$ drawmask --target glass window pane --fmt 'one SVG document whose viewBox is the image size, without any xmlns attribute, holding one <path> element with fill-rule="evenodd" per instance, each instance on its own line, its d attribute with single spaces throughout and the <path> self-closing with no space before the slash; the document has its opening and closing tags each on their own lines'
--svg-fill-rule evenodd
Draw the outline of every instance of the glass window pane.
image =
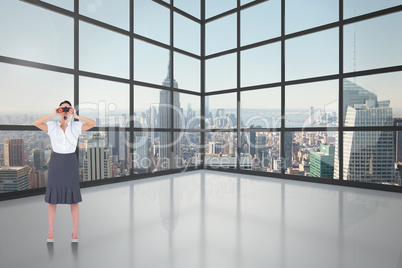
<svg viewBox="0 0 402 268">
<path fill-rule="evenodd" d="M 285 160 L 286 174 L 298 175 L 332 179 L 336 179 L 334 172 L 337 168 L 337 166 L 334 167 L 335 163 L 336 155 L 335 151 L 338 143 L 337 140 L 337 132 L 285 132 Z"/>
<path fill-rule="evenodd" d="M 170 110 L 170 91 L 166 90 L 162 90 L 138 86 L 134 86 L 134 127 L 145 128 L 170 128 Z"/>
<path fill-rule="evenodd" d="M 118 77 L 129 78 L 129 37 L 86 23 L 80 21 L 79 40 L 79 58 L 80 70 L 99 73 Z"/>
<path fill-rule="evenodd" d="M 397 138 L 400 138 L 402 132 L 384 131 L 345 131 L 343 136 L 344 140 L 343 157 L 343 180 L 371 183 L 385 184 L 399 186 L 401 185 L 401 176 L 400 171 L 401 166 L 396 164 L 395 153 L 397 150 L 401 151 L 401 143 L 397 144 Z M 335 178 L 339 178 L 339 174 L 337 173 Z"/>
<path fill-rule="evenodd" d="M 218 0 L 220 1 L 214 0 L 206 0 L 205 2 L 205 6 L 206 18 L 208 18 L 222 13 L 229 10 L 237 7 L 237 1 L 235 0 Z"/>
<path fill-rule="evenodd" d="M 134 31 L 135 33 L 155 40 L 166 44 L 170 44 L 170 10 L 167 8 L 153 1 L 145 0 L 134 0 Z"/>
<path fill-rule="evenodd" d="M 183 89 L 189 90 L 197 92 L 200 92 L 200 74 L 201 76 L 200 69 L 200 60 L 175 52 L 174 55 L 174 77 L 177 82 L 178 88 Z"/>
<path fill-rule="evenodd" d="M 241 121 L 241 127 L 250 128 L 280 128 L 281 124 L 281 87 L 274 87 L 276 88 L 261 89 L 257 90 L 245 91 L 241 92 Z"/>
<path fill-rule="evenodd" d="M 243 10 L 241 12 L 241 44 L 242 46 L 261 41 L 280 36 L 281 34 L 281 0 L 272 0 L 270 1 L 264 2 Z"/>
<path fill-rule="evenodd" d="M 236 88 L 237 86 L 237 57 L 236 53 L 226 55 L 210 59 L 205 62 L 205 76 L 206 92 L 216 91 L 218 90 Z"/>
<path fill-rule="evenodd" d="M 103 1 L 83 0 L 79 0 L 79 10 L 80 14 L 112 25 L 124 29 L 129 30 L 129 19 L 130 1 L 125 0 Z"/>
<path fill-rule="evenodd" d="M 189 19 L 179 14 L 174 13 L 174 46 L 178 48 L 195 54 L 200 56 L 200 24 Z"/>
<path fill-rule="evenodd" d="M 397 118 L 402 118 L 402 92 L 399 87 L 402 83 L 402 72 L 397 72 L 393 73 L 389 73 L 358 77 L 343 80 L 343 111 L 344 125 L 353 127 L 360 126 L 392 126 Z"/>
<path fill-rule="evenodd" d="M 345 19 L 348 18 L 361 15 L 379 10 L 388 8 L 402 4 L 400 0 L 388 0 L 384 1 L 372 0 L 343 0 L 344 10 L 343 14 Z"/>
<path fill-rule="evenodd" d="M 236 14 L 232 14 L 206 24 L 205 28 L 206 34 L 206 42 L 205 46 L 206 51 L 206 55 L 208 55 L 227 50 L 235 48 L 237 45 L 237 19 Z"/>
<path fill-rule="evenodd" d="M 286 127 L 334 127 L 338 126 L 338 107 L 339 85 L 338 80 L 331 80 L 329 81 L 319 82 L 296 85 L 286 86 L 285 90 L 286 114 Z"/>
<path fill-rule="evenodd" d="M 241 51 L 241 86 L 243 87 L 255 85 L 272 83 L 281 81 L 281 44 L 278 42 L 275 43 Z"/>
<path fill-rule="evenodd" d="M 202 164 L 200 163 L 201 159 L 200 150 L 201 146 L 200 139 L 200 133 L 188 132 L 173 132 L 174 138 L 174 149 L 173 153 L 174 161 L 174 168 L 185 168 L 192 167 Z"/>
<path fill-rule="evenodd" d="M 166 170 L 171 169 L 171 159 L 170 155 L 171 149 L 171 141 L 169 132 L 134 132 L 134 156 L 133 158 L 134 174 L 143 173 L 149 173 L 157 171 Z M 179 148 L 177 145 L 175 149 Z"/>
<path fill-rule="evenodd" d="M 385 67 L 402 64 L 402 53 L 400 48 L 402 47 L 402 40 L 399 34 L 402 30 L 402 12 L 388 15 L 344 26 L 344 72 L 348 72 L 364 70 L 368 69 Z"/>
<path fill-rule="evenodd" d="M 20 125 L 32 125 L 35 120 L 39 118 L 52 113 L 59 105 L 63 100 L 68 100 L 74 105 L 73 100 L 74 86 L 74 79 L 72 75 L 26 67 L 8 64 L 0 63 L 0 83 L 2 91 L 2 96 L 0 99 L 1 112 L 0 113 L 0 124 L 7 125 L 11 124 Z"/>
<path fill-rule="evenodd" d="M 339 72 L 339 37 L 338 28 L 336 28 L 286 40 L 285 44 L 286 52 L 286 80 L 292 80 L 302 78 L 336 74 Z"/>
<path fill-rule="evenodd" d="M 236 163 L 237 159 L 237 132 L 214 132 L 210 133 L 206 132 L 205 135 L 205 154 L 205 166 L 215 168 L 222 168 L 235 169 L 237 165 Z M 247 166 L 248 162 L 246 160 L 242 162 Z"/>
<path fill-rule="evenodd" d="M 51 152 L 51 145 L 49 136 L 44 131 L 41 130 L 37 131 L 0 131 L 0 155 L 2 156 L 0 160 L 0 193 L 19 191 L 23 190 L 41 188 L 46 187 L 47 181 L 47 169 Z"/>
<path fill-rule="evenodd" d="M 205 97 L 205 112 L 206 118 L 205 127 L 208 129 L 219 129 L 236 128 L 237 124 L 237 93 L 227 93 L 229 94 L 224 94 L 208 96 Z"/>
<path fill-rule="evenodd" d="M 0 55 L 10 57 L 65 67 L 72 68 L 74 56 L 73 49 L 73 36 L 74 23 L 73 19 L 21 1 L 8 0 L 4 0 L 0 2 L 0 24 L 1 22 L 0 33 L 2 41 L 0 44 Z"/>
<path fill-rule="evenodd" d="M 178 100 L 175 101 L 180 104 L 174 108 L 174 123 L 175 121 L 174 128 L 193 129 L 200 129 L 200 97 L 193 95 L 181 93 L 174 93 L 178 96 Z"/>
<path fill-rule="evenodd" d="M 339 0 L 307 0 L 303 1 L 297 0 L 286 0 L 285 5 L 285 10 L 286 14 L 285 19 L 285 28 L 286 34 L 303 30 L 338 21 L 339 19 Z"/>
<path fill-rule="evenodd" d="M 169 61 L 169 50 L 153 45 L 149 43 L 134 39 L 134 79 L 138 81 L 146 82 L 155 84 L 162 85 L 170 86 L 170 79 L 169 70 L 170 66 Z"/>
<path fill-rule="evenodd" d="M 243 132 L 241 139 L 241 146 L 240 150 L 241 156 L 241 163 L 240 168 L 249 170 L 269 172 L 280 173 L 281 171 L 282 160 L 280 154 L 280 132 Z"/>
<path fill-rule="evenodd" d="M 97 126 L 101 127 L 108 126 L 129 127 L 129 123 L 130 119 L 129 114 L 129 85 L 105 80 L 83 77 L 79 77 L 79 98 L 80 102 L 79 109 L 79 114 L 97 121 Z"/>
<path fill-rule="evenodd" d="M 123 131 L 87 131 L 82 133 L 78 141 L 79 145 L 80 182 L 83 181 L 91 181 L 117 177 L 121 177 L 130 175 L 130 167 L 131 159 L 129 151 L 130 145 L 129 132 Z"/>
<path fill-rule="evenodd" d="M 200 13 L 201 1 L 199 0 L 194 0 L 188 1 L 190 0 L 174 0 L 174 6 L 175 6 L 185 12 L 195 17 L 200 19 Z"/>
</svg>

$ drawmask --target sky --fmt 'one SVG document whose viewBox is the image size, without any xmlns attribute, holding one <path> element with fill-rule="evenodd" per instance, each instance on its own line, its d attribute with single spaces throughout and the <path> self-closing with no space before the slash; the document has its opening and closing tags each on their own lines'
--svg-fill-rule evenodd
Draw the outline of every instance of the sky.
<svg viewBox="0 0 402 268">
<path fill-rule="evenodd" d="M 2 0 L 0 4 L 0 34 L 5 42 L 0 42 L 0 55 L 69 68 L 73 68 L 73 19 L 20 1 Z M 344 68 L 346 72 L 401 65 L 402 59 L 402 12 L 392 14 L 345 26 L 344 31 Z M 73 99 L 73 77 L 69 75 L 0 63 L 0 86 L 3 97 L 0 101 L 2 112 L 28 111 L 34 102 L 44 103 L 37 110 L 45 113 L 62 99 Z M 338 73 L 338 29 L 334 28 L 285 41 L 286 67 L 285 76 L 287 80 L 334 74 Z M 127 36 L 106 30 L 80 21 L 80 69 L 129 79 L 129 40 Z M 262 47 L 241 51 L 241 87 L 280 82 L 280 43 L 273 43 Z M 241 46 L 276 37 L 280 34 L 280 0 L 271 0 L 241 11 Z M 337 0 L 286 0 L 286 34 L 337 21 L 339 13 Z M 134 58 L 134 79 L 160 85 L 168 74 L 169 50 L 135 39 Z M 134 32 L 169 45 L 169 9 L 149 0 L 135 0 L 134 15 Z M 81 0 L 79 8 L 81 14 L 129 30 L 129 0 Z M 95 103 L 102 99 L 113 101 L 122 110 L 128 110 L 128 85 L 83 77 L 80 81 L 81 99 Z M 233 53 L 206 61 L 206 92 L 236 87 L 236 73 L 237 55 Z M 206 54 L 219 52 L 236 47 L 236 14 L 206 24 Z M 402 108 L 401 72 L 357 78 L 356 83 L 378 94 L 380 99 L 390 99 L 392 107 Z M 337 93 L 332 85 L 319 87 L 312 83 L 287 88 L 287 107 L 293 107 L 293 98 L 297 102 L 304 101 L 302 106 L 319 106 L 328 99 L 336 99 Z M 200 92 L 200 60 L 174 52 L 174 68 L 175 78 L 180 88 Z M 200 25 L 178 14 L 174 14 L 174 45 L 197 55 L 200 51 Z M 373 0 L 344 0 L 344 13 L 346 18 L 402 4 L 402 0 L 377 1 Z M 206 0 L 206 16 L 210 17 L 235 7 L 237 0 Z M 175 0 L 175 5 L 194 16 L 200 18 L 200 0 Z M 252 101 L 247 100 L 242 108 L 266 107 L 268 98 L 272 104 L 278 96 L 265 95 Z M 45 1 L 72 11 L 72 0 L 47 0 Z M 218 105 L 229 107 L 234 105 L 229 97 L 222 97 Z M 189 102 L 197 103 L 192 97 Z M 146 102 L 139 101 L 138 107 Z M 241 0 L 242 4 L 250 2 Z M 279 106 L 277 102 L 271 107 Z"/>
</svg>

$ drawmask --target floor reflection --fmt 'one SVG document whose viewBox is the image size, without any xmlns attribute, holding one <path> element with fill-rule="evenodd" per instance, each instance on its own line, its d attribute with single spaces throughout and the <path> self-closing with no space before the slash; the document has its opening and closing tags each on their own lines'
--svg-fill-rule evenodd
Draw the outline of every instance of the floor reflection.
<svg viewBox="0 0 402 268">
<path fill-rule="evenodd" d="M 402 220 L 398 213 L 402 208 L 401 194 L 352 188 L 208 171 L 195 171 L 185 173 L 98 187 L 81 189 L 85 199 L 80 208 L 80 243 L 71 243 L 70 239 L 72 223 L 69 206 L 58 206 L 55 224 L 59 230 L 55 235 L 55 242 L 46 244 L 47 220 L 47 208 L 43 203 L 42 196 L 0 202 L 0 235 L 2 239 L 0 250 L 0 267 L 7 267 L 31 267 L 109 267 L 117 264 L 121 267 L 193 267 L 197 268 L 222 267 L 368 267 L 402 267 L 402 241 L 399 237 Z M 17 230 L 25 230 L 23 243 L 13 237 Z M 45 229 L 43 233 L 27 232 L 34 228 Z"/>
</svg>

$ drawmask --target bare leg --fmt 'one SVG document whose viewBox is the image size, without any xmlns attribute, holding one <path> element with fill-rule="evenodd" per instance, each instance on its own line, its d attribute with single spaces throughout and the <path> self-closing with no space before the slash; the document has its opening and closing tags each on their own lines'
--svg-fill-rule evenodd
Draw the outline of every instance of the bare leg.
<svg viewBox="0 0 402 268">
<path fill-rule="evenodd" d="M 71 204 L 71 213 L 74 227 L 73 230 L 73 234 L 72 238 L 77 239 L 78 237 L 78 228 L 79 212 L 79 208 L 78 203 L 76 204 Z"/>
<path fill-rule="evenodd" d="M 48 213 L 49 229 L 48 238 L 53 239 L 54 223 L 56 212 L 56 208 L 57 204 L 49 204 L 48 209 Z"/>
</svg>

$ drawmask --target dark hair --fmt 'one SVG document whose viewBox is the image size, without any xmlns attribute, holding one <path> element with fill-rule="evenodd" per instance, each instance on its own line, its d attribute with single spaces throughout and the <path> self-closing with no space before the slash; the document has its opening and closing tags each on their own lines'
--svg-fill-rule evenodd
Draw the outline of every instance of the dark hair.
<svg viewBox="0 0 402 268">
<path fill-rule="evenodd" d="M 61 102 L 59 106 L 60 106 L 65 103 L 66 103 L 70 105 L 70 108 L 72 106 L 70 102 L 68 100 L 64 100 L 66 101 Z"/>
</svg>

